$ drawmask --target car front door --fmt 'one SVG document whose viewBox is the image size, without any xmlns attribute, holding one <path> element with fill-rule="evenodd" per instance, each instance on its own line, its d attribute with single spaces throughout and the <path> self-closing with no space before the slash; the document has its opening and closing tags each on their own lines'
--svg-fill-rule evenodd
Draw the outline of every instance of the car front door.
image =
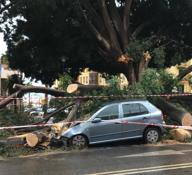
<svg viewBox="0 0 192 175">
<path fill-rule="evenodd" d="M 121 105 L 122 115 L 122 120 L 123 124 L 122 126 L 123 130 L 122 133 L 124 138 L 141 137 L 142 137 L 143 133 L 144 130 L 146 126 L 144 123 L 148 123 L 150 119 L 150 114 L 146 107 L 142 104 L 140 103 L 125 103 Z M 138 124 L 133 124 L 128 122 L 135 122 Z"/>
<path fill-rule="evenodd" d="M 112 104 L 114 105 L 110 105 L 103 108 L 98 112 L 90 124 L 89 131 L 90 139 L 90 143 L 95 143 L 104 142 L 108 141 L 117 140 L 122 137 L 122 128 L 120 122 L 121 119 L 119 117 L 119 105 L 117 104 Z M 97 119 L 101 119 L 100 120 L 99 122 L 93 122 L 95 121 L 93 120 L 98 121 Z"/>
</svg>

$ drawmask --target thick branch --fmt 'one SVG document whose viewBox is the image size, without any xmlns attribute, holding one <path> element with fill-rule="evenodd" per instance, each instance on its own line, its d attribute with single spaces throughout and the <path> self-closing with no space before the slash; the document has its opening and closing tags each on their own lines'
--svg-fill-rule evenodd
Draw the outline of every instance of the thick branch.
<svg viewBox="0 0 192 175">
<path fill-rule="evenodd" d="M 124 51 L 127 46 L 126 43 L 126 40 L 123 34 L 123 24 L 117 8 L 116 4 L 114 0 L 112 0 L 109 4 L 109 9 L 112 21 L 119 36 L 121 40 Z"/>
<path fill-rule="evenodd" d="M 97 39 L 101 44 L 103 47 L 109 51 L 111 49 L 111 45 L 109 43 L 102 35 L 95 27 L 93 24 L 88 18 L 81 6 L 81 4 L 79 1 L 79 6 L 82 13 L 89 27 L 90 28 Z"/>
<path fill-rule="evenodd" d="M 121 54 L 122 53 L 117 37 L 116 33 L 110 19 L 109 14 L 107 9 L 105 0 L 98 0 L 98 2 L 100 6 L 101 10 L 105 25 L 110 37 L 112 47 L 116 50 Z"/>
<path fill-rule="evenodd" d="M 192 65 L 188 67 L 184 70 L 180 72 L 179 73 L 178 78 L 177 76 L 178 80 L 182 80 L 186 75 L 192 72 Z"/>
<path fill-rule="evenodd" d="M 55 96 L 65 96 L 67 93 L 63 91 L 52 89 L 44 87 L 34 86 L 24 86 L 19 84 L 15 84 L 13 88 L 17 90 L 19 90 L 23 93 L 33 92 L 38 93 L 42 93 L 49 94 Z"/>
<path fill-rule="evenodd" d="M 24 94 L 29 92 L 42 93 L 49 94 L 55 96 L 66 96 L 67 93 L 66 92 L 53 89 L 43 87 L 25 86 L 19 84 L 15 84 L 14 87 L 15 91 L 16 89 L 17 91 L 1 101 L 0 102 L 0 109 L 4 107 L 8 104 L 12 102 L 15 98 L 19 98 L 18 97 L 23 95 Z"/>
<path fill-rule="evenodd" d="M 96 11 L 93 7 L 90 2 L 90 0 L 83 0 L 79 2 L 81 3 L 83 8 L 86 10 L 87 14 L 89 17 L 90 20 L 91 18 L 92 24 L 94 24 L 98 31 L 99 31 L 105 36 L 107 36 L 106 30 L 105 28 L 103 19 L 101 17 Z"/>
<path fill-rule="evenodd" d="M 123 29 L 125 40 L 126 38 L 126 46 L 128 43 L 128 35 L 129 31 L 130 19 L 130 13 L 132 2 L 134 0 L 126 0 L 125 3 L 124 11 L 123 16 L 123 27 L 124 31 Z"/>
<path fill-rule="evenodd" d="M 12 94 L 6 98 L 1 101 L 0 102 L 0 109 L 5 107 L 6 105 L 10 103 L 16 98 L 23 93 L 21 92 L 23 91 L 19 90 L 18 91 Z"/>
</svg>

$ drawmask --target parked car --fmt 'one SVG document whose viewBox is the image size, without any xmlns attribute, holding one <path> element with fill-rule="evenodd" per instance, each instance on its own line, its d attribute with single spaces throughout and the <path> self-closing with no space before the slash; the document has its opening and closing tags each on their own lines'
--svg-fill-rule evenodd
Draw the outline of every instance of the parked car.
<svg viewBox="0 0 192 175">
<path fill-rule="evenodd" d="M 143 123 L 163 124 L 163 116 L 161 111 L 149 102 L 146 100 L 136 100 L 132 101 L 114 102 L 106 105 L 101 108 L 96 112 L 86 121 L 75 125 L 71 127 L 66 131 L 62 133 L 61 139 L 66 140 L 71 145 L 77 147 L 85 147 L 89 144 L 94 144 L 108 142 L 123 140 L 137 138 L 143 138 L 145 142 L 150 143 L 154 143 L 159 141 L 163 132 L 163 128 L 160 126 L 152 126 Z M 137 122 L 141 124 L 126 124 L 127 120 L 129 122 Z"/>
<path fill-rule="evenodd" d="M 42 118 L 44 114 L 44 112 L 42 110 L 42 108 L 37 108 L 33 110 L 29 113 L 29 116 L 34 117 L 36 117 L 39 118 L 37 117 Z"/>
</svg>

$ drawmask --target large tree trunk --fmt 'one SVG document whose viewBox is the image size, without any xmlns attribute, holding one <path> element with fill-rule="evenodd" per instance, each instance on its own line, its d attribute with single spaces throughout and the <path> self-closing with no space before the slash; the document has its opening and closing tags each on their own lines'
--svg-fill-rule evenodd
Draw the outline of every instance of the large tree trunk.
<svg viewBox="0 0 192 175">
<path fill-rule="evenodd" d="M 132 62 L 129 62 L 126 70 L 125 71 L 124 75 L 125 75 L 128 81 L 129 85 L 134 85 L 136 82 L 136 76 L 133 64 Z"/>
<path fill-rule="evenodd" d="M 156 98 L 155 103 L 156 106 L 162 110 L 164 114 L 168 116 L 168 117 L 174 121 L 176 121 L 178 124 L 186 126 L 192 126 L 192 118 L 191 114 L 186 111 L 180 109 L 172 104 L 168 102 L 164 99 L 160 97 L 158 98 Z"/>
<path fill-rule="evenodd" d="M 44 133 L 40 132 L 32 132 L 34 133 L 30 133 L 26 135 L 26 141 L 28 145 L 28 146 L 33 147 L 37 146 L 38 144 L 44 142 L 47 138 L 47 137 Z"/>
</svg>

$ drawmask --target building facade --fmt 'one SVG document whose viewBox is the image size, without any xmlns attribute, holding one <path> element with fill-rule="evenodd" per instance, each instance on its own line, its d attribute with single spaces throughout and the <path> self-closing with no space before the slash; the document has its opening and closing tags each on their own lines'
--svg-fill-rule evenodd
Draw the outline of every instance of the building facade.
<svg viewBox="0 0 192 175">
<path fill-rule="evenodd" d="M 106 80 L 102 75 L 102 74 L 99 73 L 88 69 L 87 67 L 85 70 L 84 68 L 84 72 L 83 70 L 78 77 L 78 82 L 85 85 L 97 85 L 106 86 L 108 84 Z M 126 78 L 123 74 L 120 74 L 120 76 L 118 76 L 119 82 L 120 87 L 123 88 L 128 86 L 128 82 Z"/>
</svg>

